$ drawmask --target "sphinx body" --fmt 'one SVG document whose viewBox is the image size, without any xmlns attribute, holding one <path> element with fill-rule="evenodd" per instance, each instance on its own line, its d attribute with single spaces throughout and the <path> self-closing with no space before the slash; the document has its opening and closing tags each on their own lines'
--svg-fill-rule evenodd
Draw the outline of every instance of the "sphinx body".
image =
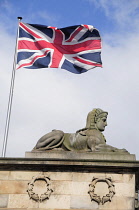
<svg viewBox="0 0 139 210">
<path fill-rule="evenodd" d="M 94 109 L 88 114 L 87 119 L 86 127 L 77 131 L 76 133 L 64 133 L 63 131 L 59 130 L 53 130 L 49 133 L 46 134 L 39 139 L 36 145 L 33 150 L 34 151 L 45 151 L 55 149 L 60 150 L 58 149 L 70 151 L 99 152 L 128 152 L 124 149 L 118 149 L 109 145 L 106 144 L 106 140 L 103 134 L 101 133 L 105 130 L 105 126 L 107 126 L 107 117 L 108 113 L 100 109 Z"/>
</svg>

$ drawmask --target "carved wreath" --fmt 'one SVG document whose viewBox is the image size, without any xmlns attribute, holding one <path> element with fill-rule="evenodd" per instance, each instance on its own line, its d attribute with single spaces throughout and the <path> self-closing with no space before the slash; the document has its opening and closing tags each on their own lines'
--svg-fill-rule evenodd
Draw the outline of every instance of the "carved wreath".
<svg viewBox="0 0 139 210">
<path fill-rule="evenodd" d="M 90 185 L 89 186 L 89 190 L 88 192 L 91 198 L 91 202 L 93 200 L 99 204 L 103 203 L 102 204 L 102 205 L 108 201 L 112 202 L 111 201 L 113 196 L 114 196 L 115 192 L 115 187 L 112 182 L 111 178 L 104 178 L 106 179 L 98 178 L 93 178 L 93 179 Z M 102 198 L 94 192 L 95 190 L 95 186 L 97 182 L 106 182 L 108 186 L 109 192 L 109 194 L 104 195 Z"/>
<path fill-rule="evenodd" d="M 33 177 L 31 182 L 28 183 L 28 187 L 27 191 L 29 195 L 30 199 L 32 199 L 36 201 L 37 202 L 41 202 L 47 199 L 49 199 L 50 196 L 53 191 L 53 190 L 49 188 L 50 186 L 50 178 L 43 175 L 38 175 L 40 176 Z M 36 181 L 40 181 L 39 180 L 45 181 L 46 183 L 46 192 L 45 192 L 39 196 L 38 194 L 33 191 L 33 187 L 34 187 Z"/>
</svg>

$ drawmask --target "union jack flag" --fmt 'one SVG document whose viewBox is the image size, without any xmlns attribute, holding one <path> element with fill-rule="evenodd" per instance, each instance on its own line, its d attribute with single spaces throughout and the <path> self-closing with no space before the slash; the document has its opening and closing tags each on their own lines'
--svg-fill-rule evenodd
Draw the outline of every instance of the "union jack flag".
<svg viewBox="0 0 139 210">
<path fill-rule="evenodd" d="M 101 56 L 100 58 L 101 50 L 101 40 L 100 35 L 97 29 L 90 25 L 77 25 L 59 29 L 55 27 L 34 24 L 30 24 L 19 22 L 19 34 L 17 48 L 17 69 L 23 67 L 32 69 L 37 68 L 60 68 L 65 69 L 73 73 L 79 74 L 87 71 L 95 67 L 102 67 Z"/>
</svg>

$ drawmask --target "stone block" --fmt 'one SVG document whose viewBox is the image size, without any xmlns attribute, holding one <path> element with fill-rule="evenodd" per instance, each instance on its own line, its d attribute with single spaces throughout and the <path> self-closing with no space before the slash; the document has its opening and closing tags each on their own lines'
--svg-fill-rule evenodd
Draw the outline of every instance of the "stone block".
<svg viewBox="0 0 139 210">
<path fill-rule="evenodd" d="M 103 205 L 99 205 L 99 210 L 134 210 L 134 198 L 128 197 L 119 197 L 115 196 L 113 197 L 111 202 L 107 202 Z"/>
<path fill-rule="evenodd" d="M 6 208 L 8 204 L 8 199 L 9 195 L 5 195 L 7 194 L 4 195 L 0 195 L 0 208 Z"/>
<path fill-rule="evenodd" d="M 134 199 L 129 197 L 128 198 L 124 197 L 118 198 L 120 197 L 117 197 L 113 198 L 111 202 L 108 201 L 108 202 L 103 205 L 101 204 L 98 205 L 95 201 L 91 201 L 91 199 L 86 198 L 88 197 L 82 196 L 73 196 L 71 199 L 71 209 L 73 210 L 73 208 L 76 209 L 81 209 L 79 210 L 83 209 L 88 210 L 88 209 L 99 210 L 97 209 L 102 210 L 134 210 Z"/>
<path fill-rule="evenodd" d="M 28 182 L 26 181 L 0 181 L 0 194 L 22 194 L 26 193 L 27 187 Z"/>
<path fill-rule="evenodd" d="M 44 208 L 39 208 L 39 210 L 61 210 L 57 208 L 46 208 L 48 209 Z M 25 209 L 7 209 L 10 210 L 27 210 Z M 27 208 L 30 210 L 35 210 L 32 208 Z M 67 208 L 65 209 L 61 209 L 64 210 L 69 210 Z M 82 210 L 89 210 L 87 209 L 79 209 Z M 71 209 L 74 210 L 80 210 L 78 209 Z"/>
<path fill-rule="evenodd" d="M 85 196 L 79 196 L 71 195 L 71 204 L 70 208 L 73 209 L 86 209 L 84 210 L 88 209 L 92 209 L 94 210 L 99 209 L 99 207 L 97 203 L 93 201 L 91 203 L 91 200 L 89 195 Z"/>
<path fill-rule="evenodd" d="M 105 178 L 106 176 L 106 174 L 101 172 L 102 173 L 86 173 L 74 172 L 73 175 L 73 181 L 80 182 L 91 182 L 93 178 L 93 177 L 100 178 Z"/>
<path fill-rule="evenodd" d="M 101 197 L 101 198 L 106 195 L 110 193 L 109 192 L 108 186 L 106 182 L 97 182 L 95 186 L 95 188 L 94 193 Z"/>
<path fill-rule="evenodd" d="M 72 192 L 72 182 L 70 181 L 52 181 L 52 182 L 51 186 L 53 190 L 53 194 L 58 195 L 70 195 Z"/>
<path fill-rule="evenodd" d="M 31 180 L 33 176 L 36 176 L 40 174 L 38 171 L 32 171 L 34 172 L 30 171 L 29 172 L 27 171 L 11 171 L 9 176 L 9 180 Z"/>
<path fill-rule="evenodd" d="M 41 208 L 50 209 L 48 208 L 53 209 L 59 209 L 57 210 L 62 209 L 70 209 L 70 196 L 68 195 L 51 195 L 49 199 L 50 200 L 47 200 L 41 203 L 39 203 L 39 209 Z"/>
<path fill-rule="evenodd" d="M 38 175 L 43 173 L 36 171 L 31 172 L 33 171 L 28 172 L 24 171 L 11 171 L 9 175 L 9 180 L 30 180 L 33 178 L 31 177 L 38 176 Z M 43 172 L 44 175 L 49 177 L 52 180 L 72 180 L 73 173 L 72 175 L 72 173 L 64 172 L 63 173 L 59 172 Z"/>
<path fill-rule="evenodd" d="M 97 152 L 92 152 L 94 153 L 88 152 L 83 152 L 61 151 L 49 151 L 45 152 L 27 152 L 25 153 L 25 157 L 30 158 L 53 158 L 69 160 L 79 160 L 83 159 L 100 160 L 127 160 L 136 160 L 136 159 L 135 155 L 131 154 L 121 154 L 110 152 L 105 153 Z"/>
<path fill-rule="evenodd" d="M 118 197 L 124 196 L 131 197 L 135 197 L 135 186 L 133 184 L 123 183 L 115 183 L 115 188 L 116 196 L 120 196 Z"/>
<path fill-rule="evenodd" d="M 44 172 L 43 174 L 47 176 L 52 180 L 60 180 L 67 181 L 71 181 L 73 177 L 73 173 L 72 172 L 68 173 L 70 172 L 61 172 L 63 173 L 59 172 Z"/>
<path fill-rule="evenodd" d="M 115 184 L 116 183 L 126 183 L 133 184 L 134 186 L 135 182 L 135 175 L 131 174 L 124 174 L 110 173 L 106 173 L 106 178 L 111 177 Z"/>
<path fill-rule="evenodd" d="M 0 171 L 0 180 L 8 180 L 10 172 L 8 171 Z"/>
<path fill-rule="evenodd" d="M 47 183 L 43 180 L 37 180 L 34 184 L 33 188 L 33 192 L 36 194 L 38 194 L 38 196 L 41 196 L 41 194 L 45 194 L 43 193 L 47 192 Z M 30 189 L 31 184 L 29 187 Z M 50 184 L 49 187 L 50 189 Z"/>
<path fill-rule="evenodd" d="M 72 189 L 71 195 L 88 195 L 89 196 L 88 192 L 89 190 L 89 184 L 91 183 L 87 182 L 73 182 L 71 183 Z"/>
<path fill-rule="evenodd" d="M 12 209 L 13 207 L 14 209 L 15 210 L 17 208 L 21 209 L 22 208 L 28 209 L 29 208 L 34 208 L 32 209 L 37 208 L 38 208 L 39 204 L 38 202 L 34 201 L 33 200 L 29 198 L 28 194 L 10 194 L 9 197 L 8 208 Z"/>
<path fill-rule="evenodd" d="M 0 209 L 3 210 L 27 210 L 27 208 L 9 208 L 7 209 Z M 33 209 L 28 209 L 31 210 L 35 210 Z"/>
</svg>

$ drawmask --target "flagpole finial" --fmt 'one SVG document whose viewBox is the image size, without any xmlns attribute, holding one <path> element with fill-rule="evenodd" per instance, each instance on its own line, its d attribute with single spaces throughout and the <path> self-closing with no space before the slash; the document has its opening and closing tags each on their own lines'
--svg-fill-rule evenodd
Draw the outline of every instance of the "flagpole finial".
<svg viewBox="0 0 139 210">
<path fill-rule="evenodd" d="M 22 20 L 22 17 L 17 17 L 17 18 L 19 21 Z"/>
</svg>

